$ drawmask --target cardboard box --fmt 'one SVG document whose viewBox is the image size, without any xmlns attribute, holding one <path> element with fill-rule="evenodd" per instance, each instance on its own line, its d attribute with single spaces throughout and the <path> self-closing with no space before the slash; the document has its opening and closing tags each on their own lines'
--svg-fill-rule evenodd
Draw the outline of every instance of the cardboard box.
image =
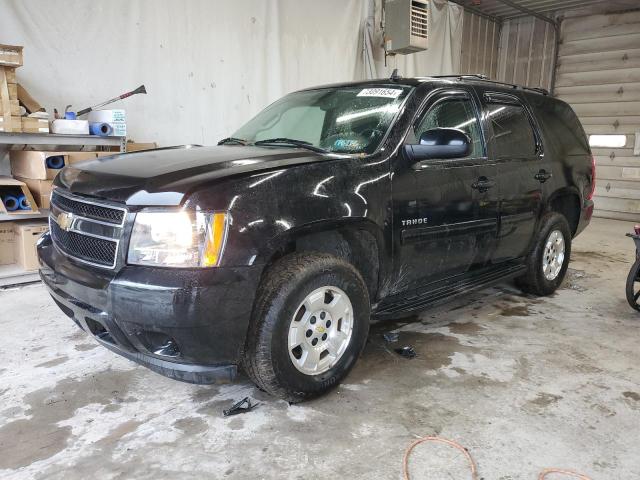
<svg viewBox="0 0 640 480">
<path fill-rule="evenodd" d="M 35 100 L 23 86 L 17 83 L 17 98 L 22 105 L 24 106 L 28 113 L 32 113 L 44 110 L 41 104 Z"/>
<path fill-rule="evenodd" d="M 74 164 L 79 162 L 91 160 L 96 160 L 97 156 L 96 152 L 64 152 L 67 156 L 69 164 Z"/>
<path fill-rule="evenodd" d="M 39 212 L 33 197 L 25 183 L 10 177 L 0 177 L 0 213 L 18 216 L 22 214 L 31 214 Z M 29 209 L 21 210 L 17 210 L 9 212 L 6 208 L 2 199 L 7 194 L 15 196 L 24 195 L 30 207 Z"/>
<path fill-rule="evenodd" d="M 110 156 L 119 154 L 120 152 L 94 152 L 64 152 L 68 157 L 69 164 L 73 164 L 84 161 L 93 160 L 100 157 L 106 156 Z"/>
<path fill-rule="evenodd" d="M 52 157 L 61 157 L 63 161 L 63 166 L 69 165 L 69 161 L 66 152 L 38 151 L 11 151 L 10 155 L 11 171 L 14 176 L 25 178 L 47 180 L 52 180 L 62 169 L 47 168 L 47 158 Z"/>
<path fill-rule="evenodd" d="M 44 119 L 33 118 L 25 117 L 21 117 L 22 131 L 26 133 L 49 133 L 49 124 L 48 120 Z"/>
<path fill-rule="evenodd" d="M 37 256 L 36 245 L 37 240 L 49 229 L 47 221 L 41 221 L 20 222 L 15 224 L 15 256 L 17 261 L 26 271 L 37 270 L 39 265 Z"/>
<path fill-rule="evenodd" d="M 0 222 L 0 265 L 4 265 L 13 264 L 15 261 L 15 241 L 14 222 Z"/>
<path fill-rule="evenodd" d="M 43 180 L 23 178 L 18 177 L 17 179 L 25 183 L 34 198 L 37 205 L 40 209 L 50 209 L 50 199 L 53 180 Z"/>
<path fill-rule="evenodd" d="M 156 143 L 155 142 L 151 143 L 143 143 L 127 142 L 126 147 L 127 152 L 133 152 L 146 150 L 150 150 L 158 148 Z"/>
</svg>

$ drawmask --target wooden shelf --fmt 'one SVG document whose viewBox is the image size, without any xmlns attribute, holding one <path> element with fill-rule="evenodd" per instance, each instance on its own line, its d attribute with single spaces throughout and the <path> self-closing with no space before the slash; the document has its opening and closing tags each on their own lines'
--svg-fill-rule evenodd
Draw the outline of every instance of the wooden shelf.
<svg viewBox="0 0 640 480">
<path fill-rule="evenodd" d="M 81 151 L 90 146 L 89 150 L 95 150 L 95 147 L 103 147 L 111 149 L 117 149 L 121 152 L 126 152 L 126 137 L 104 137 L 92 135 L 67 135 L 40 133 L 0 132 L 0 175 L 10 175 L 9 154 L 10 150 L 20 150 L 29 149 L 55 151 Z M 30 283 L 40 281 L 37 271 L 24 271 L 19 265 L 12 265 L 0 265 L 0 287 Z M 7 221 L 17 221 L 40 218 L 44 219 L 48 217 L 49 211 L 41 208 L 38 214 L 21 214 L 13 215 L 0 213 L 0 222 Z"/>
<path fill-rule="evenodd" d="M 71 146 L 100 146 L 117 147 L 122 151 L 126 151 L 126 137 L 105 137 L 94 135 L 69 135 L 42 133 L 1 132 L 0 132 L 0 145 L 22 146 L 22 148 L 29 146 L 62 146 L 66 147 Z"/>
<path fill-rule="evenodd" d="M 7 221 L 19 221 L 23 220 L 34 219 L 47 218 L 49 214 L 49 209 L 40 209 L 39 213 L 25 214 L 10 214 L 0 213 L 0 222 Z"/>
</svg>

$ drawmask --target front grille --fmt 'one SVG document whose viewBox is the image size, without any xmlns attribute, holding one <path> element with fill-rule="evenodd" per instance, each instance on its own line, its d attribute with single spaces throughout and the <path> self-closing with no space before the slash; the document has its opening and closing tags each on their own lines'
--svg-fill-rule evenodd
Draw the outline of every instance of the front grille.
<svg viewBox="0 0 640 480">
<path fill-rule="evenodd" d="M 122 225 L 125 213 L 124 210 L 97 205 L 93 203 L 86 203 L 82 201 L 77 201 L 62 195 L 54 190 L 51 201 L 65 211 L 73 213 L 80 216 L 116 225 Z"/>
<path fill-rule="evenodd" d="M 65 191 L 53 190 L 51 202 L 50 229 L 53 243 L 62 253 L 81 262 L 104 268 L 114 269 L 117 263 L 119 243 L 123 234 L 123 227 L 127 212 L 124 207 L 112 206 L 106 203 L 98 203 L 84 197 L 72 194 Z"/>
<path fill-rule="evenodd" d="M 84 261 L 106 267 L 110 268 L 114 267 L 118 243 L 115 241 L 89 236 L 73 231 L 66 231 L 60 228 L 54 220 L 50 222 L 52 238 L 56 246 L 66 254 Z"/>
</svg>

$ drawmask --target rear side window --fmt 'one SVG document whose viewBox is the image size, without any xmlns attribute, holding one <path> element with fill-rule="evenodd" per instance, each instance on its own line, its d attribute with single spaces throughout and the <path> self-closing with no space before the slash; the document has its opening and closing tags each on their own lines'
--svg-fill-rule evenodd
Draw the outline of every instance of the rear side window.
<svg viewBox="0 0 640 480">
<path fill-rule="evenodd" d="M 514 157 L 519 158 L 533 156 L 536 154 L 536 138 L 526 112 L 522 106 L 515 104 L 489 103 L 487 115 L 492 124 L 494 135 L 494 140 L 498 157 Z"/>
</svg>

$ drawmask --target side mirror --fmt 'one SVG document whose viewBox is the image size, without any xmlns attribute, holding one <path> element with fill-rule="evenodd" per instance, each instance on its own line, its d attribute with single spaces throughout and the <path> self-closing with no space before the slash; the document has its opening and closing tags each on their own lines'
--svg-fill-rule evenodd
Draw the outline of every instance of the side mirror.
<svg viewBox="0 0 640 480">
<path fill-rule="evenodd" d="M 441 159 L 460 158 L 468 156 L 471 151 L 471 140 L 469 136 L 461 130 L 450 128 L 435 128 L 422 133 L 419 140 L 419 144 L 415 145 L 405 145 L 405 151 L 408 157 L 415 162 L 430 159 Z"/>
</svg>

